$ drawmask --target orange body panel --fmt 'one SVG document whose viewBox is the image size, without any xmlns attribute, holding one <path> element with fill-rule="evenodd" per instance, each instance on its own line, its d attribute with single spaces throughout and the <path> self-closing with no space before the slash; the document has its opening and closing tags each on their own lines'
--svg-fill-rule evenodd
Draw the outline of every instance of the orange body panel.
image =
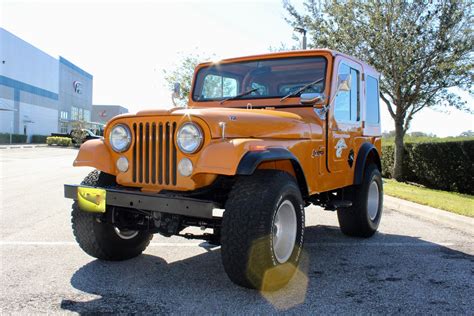
<svg viewBox="0 0 474 316">
<path fill-rule="evenodd" d="M 73 166 L 89 166 L 105 172 L 111 174 L 115 174 L 117 173 L 114 162 L 111 155 L 113 151 L 105 143 L 103 139 L 93 139 L 95 140 L 90 140 L 81 145 L 79 152 L 76 158 L 73 163 Z"/>
<path fill-rule="evenodd" d="M 143 190 L 156 192 L 163 190 L 189 191 L 210 185 L 218 175 L 235 176 L 240 162 L 247 152 L 261 148 L 278 147 L 288 149 L 298 160 L 302 168 L 310 194 L 323 192 L 351 185 L 354 180 L 354 168 L 349 166 L 345 158 L 337 154 L 337 142 L 343 137 L 346 146 L 343 150 L 347 153 L 352 150 L 356 159 L 358 150 L 364 142 L 374 143 L 380 154 L 381 150 L 380 137 L 363 136 L 363 122 L 351 123 L 338 123 L 334 118 L 332 106 L 329 110 L 328 122 L 316 115 L 314 107 L 301 107 L 299 97 L 290 97 L 283 101 L 274 99 L 229 100 L 222 104 L 218 101 L 194 102 L 190 97 L 188 109 L 178 108 L 167 110 L 150 110 L 117 116 L 108 123 L 104 133 L 105 141 L 99 140 L 88 141 L 81 148 L 79 154 L 74 163 L 75 166 L 91 166 L 108 173 L 116 175 L 118 183 L 125 186 L 139 187 Z M 178 162 L 185 157 L 191 160 L 194 168 L 192 175 L 188 177 L 181 176 L 178 172 L 176 178 L 168 181 L 149 178 L 137 179 L 137 174 L 146 174 L 150 165 L 165 164 L 165 162 L 156 160 L 165 155 L 150 144 L 158 135 L 158 126 L 169 126 L 171 135 L 162 138 L 171 151 L 167 157 L 175 156 L 173 161 Z M 366 67 L 374 72 L 372 68 L 352 58 L 330 50 L 308 50 L 304 51 L 277 53 L 225 60 L 220 63 L 227 63 L 267 58 L 275 58 L 301 56 L 324 56 L 327 61 L 326 83 L 324 92 L 327 97 L 325 105 L 334 97 L 336 81 L 333 66 L 342 57 L 360 65 L 362 73 Z M 204 141 L 200 150 L 193 154 L 183 154 L 177 147 L 175 134 L 181 125 L 191 121 L 201 126 L 204 136 Z M 122 153 L 113 152 L 108 142 L 111 127 L 119 123 L 127 125 L 134 131 L 130 148 Z M 279 169 L 295 175 L 295 171 L 290 161 L 271 161 L 260 164 L 259 169 Z M 131 165 L 126 172 L 118 172 L 114 164 L 119 157 L 126 157 Z M 136 164 L 137 159 L 148 162 L 142 168 Z M 202 67 L 210 66 L 210 62 L 197 66 L 195 74 Z M 168 161 L 168 172 L 177 172 L 173 169 L 172 163 Z M 222 128 L 223 122 L 225 126 L 224 136 Z M 141 125 L 143 130 L 138 138 Z M 138 139 L 144 141 L 138 145 Z"/>
</svg>

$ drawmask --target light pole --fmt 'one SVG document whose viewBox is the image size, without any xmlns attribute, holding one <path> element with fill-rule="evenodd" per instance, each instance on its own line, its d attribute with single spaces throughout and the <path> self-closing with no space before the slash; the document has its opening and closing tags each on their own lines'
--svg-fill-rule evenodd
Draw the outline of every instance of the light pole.
<svg viewBox="0 0 474 316">
<path fill-rule="evenodd" d="M 301 27 L 296 27 L 295 26 L 294 31 L 301 33 L 303 35 L 302 42 L 302 49 L 305 50 L 306 50 L 307 44 L 307 40 L 306 36 L 307 30 L 305 28 Z"/>
</svg>

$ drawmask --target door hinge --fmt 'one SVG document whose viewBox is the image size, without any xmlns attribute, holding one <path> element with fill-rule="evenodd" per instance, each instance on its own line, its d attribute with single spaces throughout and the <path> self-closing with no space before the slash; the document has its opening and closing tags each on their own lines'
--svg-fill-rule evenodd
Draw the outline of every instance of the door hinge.
<svg viewBox="0 0 474 316">
<path fill-rule="evenodd" d="M 325 120 L 326 116 L 326 112 L 327 113 L 329 107 L 327 106 L 322 107 L 324 108 L 315 108 L 314 111 L 317 116 L 322 120 Z"/>
</svg>

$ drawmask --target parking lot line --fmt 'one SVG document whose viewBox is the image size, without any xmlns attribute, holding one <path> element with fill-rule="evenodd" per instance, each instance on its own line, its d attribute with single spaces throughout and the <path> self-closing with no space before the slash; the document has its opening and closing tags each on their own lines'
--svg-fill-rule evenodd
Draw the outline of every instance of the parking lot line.
<svg viewBox="0 0 474 316">
<path fill-rule="evenodd" d="M 456 243 L 432 243 L 420 241 L 421 242 L 317 242 L 305 243 L 305 247 L 329 246 L 344 247 L 362 246 L 377 247 L 427 247 L 454 246 Z M 77 242 L 59 241 L 57 242 L 53 241 L 0 241 L 0 246 L 77 246 Z M 155 247 L 197 247 L 205 242 L 194 243 L 184 242 L 185 243 L 162 242 L 156 242 L 149 245 Z"/>
</svg>

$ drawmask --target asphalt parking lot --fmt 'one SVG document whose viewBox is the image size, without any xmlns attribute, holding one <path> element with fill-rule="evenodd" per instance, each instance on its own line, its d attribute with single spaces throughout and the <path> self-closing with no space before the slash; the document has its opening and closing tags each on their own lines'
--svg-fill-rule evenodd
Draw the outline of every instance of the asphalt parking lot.
<svg viewBox="0 0 474 316">
<path fill-rule="evenodd" d="M 87 313 L 138 313 L 247 314 L 285 312 L 297 314 L 329 313 L 348 314 L 367 313 L 384 314 L 388 313 L 471 314 L 474 309 L 474 233 L 459 232 L 438 222 L 424 221 L 385 208 L 379 232 L 373 237 L 365 240 L 345 237 L 339 232 L 336 214 L 313 207 L 307 208 L 305 255 L 299 272 L 286 288 L 274 293 L 263 293 L 238 287 L 229 281 L 221 265 L 219 248 L 210 248 L 198 241 L 155 236 L 150 246 L 141 257 L 122 262 L 103 262 L 87 256 L 75 243 L 70 224 L 70 201 L 63 198 L 63 183 L 79 183 L 91 168 L 72 168 L 72 161 L 78 151 L 72 149 L 47 148 L 0 149 L 0 313 L 62 313 L 66 312 Z"/>
</svg>

